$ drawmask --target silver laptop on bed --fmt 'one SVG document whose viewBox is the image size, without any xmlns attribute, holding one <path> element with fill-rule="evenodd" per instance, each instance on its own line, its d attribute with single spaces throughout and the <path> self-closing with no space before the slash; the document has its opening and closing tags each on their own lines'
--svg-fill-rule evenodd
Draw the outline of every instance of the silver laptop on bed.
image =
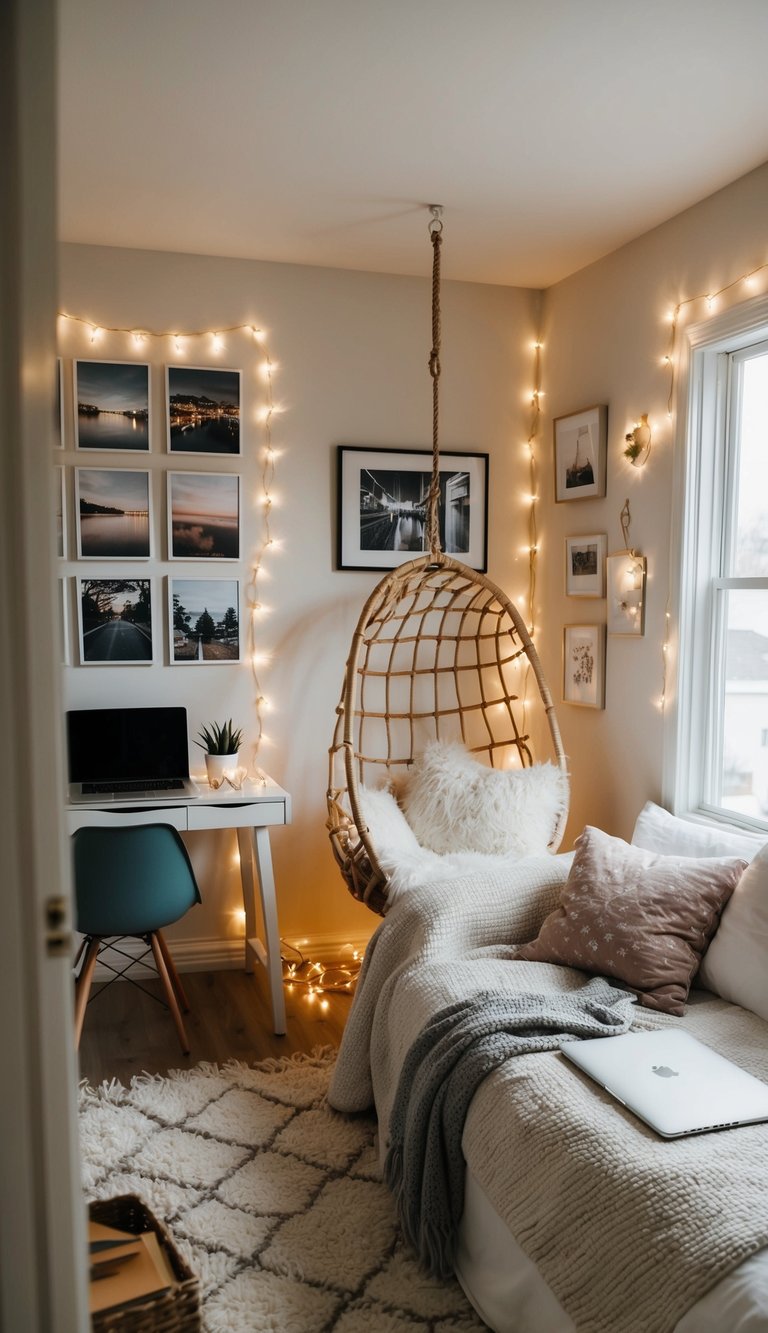
<svg viewBox="0 0 768 1333">
<path fill-rule="evenodd" d="M 768 1086 L 681 1029 L 670 1029 L 565 1043 L 561 1048 L 564 1055 L 664 1138 L 674 1137 L 718 1130 L 768 1120 Z"/>
</svg>

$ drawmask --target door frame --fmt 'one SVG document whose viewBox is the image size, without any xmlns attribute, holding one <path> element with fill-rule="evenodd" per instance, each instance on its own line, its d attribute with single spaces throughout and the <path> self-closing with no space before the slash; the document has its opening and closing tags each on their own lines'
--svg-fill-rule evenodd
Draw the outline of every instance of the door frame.
<svg viewBox="0 0 768 1333">
<path fill-rule="evenodd" d="M 32 1333 L 69 1333 L 87 1328 L 85 1214 L 81 1187 L 77 1135 L 77 1066 L 73 1040 L 70 867 L 63 826 L 64 754 L 53 537 L 55 343 L 57 294 L 56 245 L 56 0 L 3 0 L 0 10 L 0 133 L 4 148 L 4 201 L 0 216 L 0 605 L 4 609 L 0 670 L 0 733 L 4 745 L 0 832 L 3 890 L 0 902 L 3 948 L 0 982 L 4 1064 L 0 1096 L 0 1327 Z M 49 954 L 49 898 L 64 898 L 59 948 Z"/>
</svg>

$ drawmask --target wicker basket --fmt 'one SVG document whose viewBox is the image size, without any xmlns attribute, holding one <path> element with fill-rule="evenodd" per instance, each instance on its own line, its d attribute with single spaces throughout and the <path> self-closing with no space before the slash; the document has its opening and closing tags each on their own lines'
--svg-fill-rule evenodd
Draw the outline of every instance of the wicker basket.
<svg viewBox="0 0 768 1333">
<path fill-rule="evenodd" d="M 99 1333 L 185 1333 L 197 1333 L 201 1328 L 199 1290 L 198 1281 L 173 1245 L 168 1235 L 149 1209 L 136 1195 L 126 1195 L 106 1200 L 93 1202 L 88 1206 L 91 1220 L 138 1235 L 148 1231 L 154 1232 L 179 1283 L 174 1289 L 149 1296 L 143 1301 L 123 1309 L 101 1311 L 93 1316 L 92 1329 Z"/>
</svg>

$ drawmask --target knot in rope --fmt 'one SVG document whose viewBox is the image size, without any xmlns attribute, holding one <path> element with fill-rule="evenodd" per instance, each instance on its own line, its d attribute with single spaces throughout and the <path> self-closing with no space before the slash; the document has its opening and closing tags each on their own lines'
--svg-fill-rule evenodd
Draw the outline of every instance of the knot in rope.
<svg viewBox="0 0 768 1333">
<path fill-rule="evenodd" d="M 438 512 L 440 490 L 439 467 L 439 379 L 441 371 L 440 354 L 441 338 L 440 289 L 440 250 L 442 242 L 442 222 L 439 216 L 434 215 L 429 228 L 433 251 L 432 296 L 432 347 L 429 358 L 429 370 L 433 385 L 432 477 L 427 499 L 428 508 L 426 534 L 431 556 L 433 560 L 441 552 Z"/>
</svg>

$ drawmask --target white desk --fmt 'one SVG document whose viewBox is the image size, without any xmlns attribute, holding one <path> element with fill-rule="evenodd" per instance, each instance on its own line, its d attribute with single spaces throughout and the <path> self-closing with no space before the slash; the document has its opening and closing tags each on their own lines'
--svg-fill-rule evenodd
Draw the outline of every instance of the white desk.
<svg viewBox="0 0 768 1333">
<path fill-rule="evenodd" d="M 267 973 L 275 1035 L 286 1032 L 286 1020 L 274 878 L 269 839 L 269 826 L 289 824 L 291 817 L 291 797 L 267 777 L 265 783 L 250 778 L 240 792 L 228 788 L 213 792 L 204 778 L 198 781 L 200 796 L 193 798 L 136 802 L 116 801 L 66 806 L 66 820 L 69 834 L 84 826 L 107 826 L 166 823 L 182 831 L 228 828 L 237 829 L 245 919 L 245 970 L 253 973 L 255 957 L 264 967 Z M 257 885 L 261 904 L 265 940 L 258 937 L 256 894 Z"/>
</svg>

